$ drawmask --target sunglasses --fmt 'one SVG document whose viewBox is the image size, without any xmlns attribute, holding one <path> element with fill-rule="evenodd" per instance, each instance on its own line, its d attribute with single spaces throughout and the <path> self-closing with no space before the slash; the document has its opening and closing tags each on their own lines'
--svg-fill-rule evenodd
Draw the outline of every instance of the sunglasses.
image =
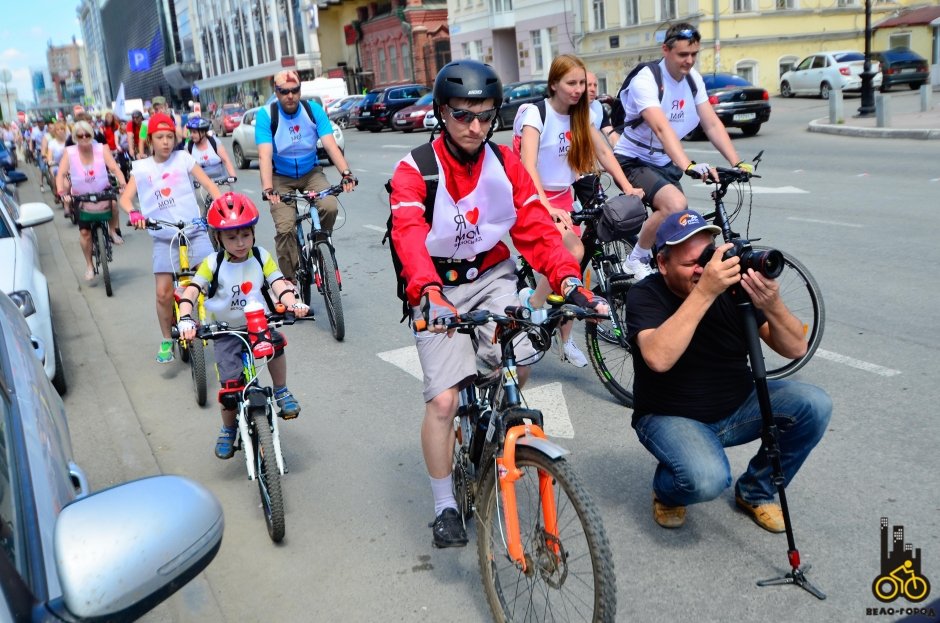
<svg viewBox="0 0 940 623">
<path fill-rule="evenodd" d="M 299 86 L 291 88 L 286 88 L 276 87 L 277 92 L 282 95 L 287 95 L 289 94 L 296 95 L 300 93 L 301 88 Z"/>
<path fill-rule="evenodd" d="M 77 133 L 73 136 L 75 136 L 75 138 L 80 140 L 82 139 L 91 138 L 91 134 L 81 133 Z"/>
<path fill-rule="evenodd" d="M 451 114 L 456 121 L 467 124 L 472 123 L 474 119 L 478 120 L 482 123 L 489 123 L 497 116 L 497 109 L 493 108 L 477 113 L 464 109 L 450 108 Z"/>
<path fill-rule="evenodd" d="M 673 34 L 665 40 L 667 44 L 678 40 L 700 40 L 701 38 L 700 33 L 694 29 L 683 29 Z"/>
</svg>

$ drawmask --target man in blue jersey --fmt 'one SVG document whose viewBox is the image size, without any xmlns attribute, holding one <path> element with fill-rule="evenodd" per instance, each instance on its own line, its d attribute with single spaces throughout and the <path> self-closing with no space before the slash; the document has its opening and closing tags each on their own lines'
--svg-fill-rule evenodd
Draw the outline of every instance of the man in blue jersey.
<svg viewBox="0 0 940 623">
<path fill-rule="evenodd" d="M 300 93 L 301 86 L 297 71 L 283 70 L 274 75 L 274 85 L 277 101 L 259 110 L 256 118 L 255 137 L 259 154 L 261 183 L 270 205 L 276 231 L 275 242 L 278 264 L 287 279 L 293 281 L 299 258 L 299 251 L 294 237 L 296 205 L 281 203 L 279 195 L 291 191 L 314 192 L 324 190 L 330 186 L 317 157 L 317 142 L 319 138 L 333 164 L 341 171 L 343 188 L 347 192 L 352 191 L 357 183 L 342 152 L 334 139 L 332 126 L 325 112 L 316 102 L 301 102 Z M 336 198 L 331 196 L 321 201 L 317 206 L 322 228 L 329 233 L 333 228 L 338 210 Z"/>
</svg>

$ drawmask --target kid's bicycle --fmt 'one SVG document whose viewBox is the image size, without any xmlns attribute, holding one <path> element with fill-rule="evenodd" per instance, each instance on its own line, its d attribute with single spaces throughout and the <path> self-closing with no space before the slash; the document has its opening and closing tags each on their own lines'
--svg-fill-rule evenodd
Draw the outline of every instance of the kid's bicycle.
<svg viewBox="0 0 940 623">
<path fill-rule="evenodd" d="M 182 221 L 174 222 L 148 218 L 145 225 L 148 229 L 157 230 L 167 227 L 177 230 L 174 238 L 178 243 L 178 263 L 170 261 L 176 269 L 173 274 L 174 300 L 174 326 L 178 325 L 180 318 L 179 304 L 181 294 L 190 283 L 198 267 L 191 267 L 188 254 L 189 240 L 185 232 L 186 228 L 205 228 L 205 222 L 198 218 L 189 224 Z M 201 407 L 207 403 L 207 377 L 205 357 L 206 342 L 200 338 L 190 341 L 175 337 L 181 360 L 189 364 L 197 403 Z M 200 291 L 194 310 L 197 315 L 196 320 L 200 325 L 206 323 L 205 295 Z"/>
<path fill-rule="evenodd" d="M 344 191 L 341 183 L 319 192 L 304 193 L 296 192 L 278 195 L 283 203 L 293 203 L 297 206 L 296 225 L 296 239 L 299 251 L 299 263 L 294 272 L 301 300 L 312 309 L 311 294 L 313 284 L 323 297 L 333 336 L 338 342 L 345 338 L 345 324 L 341 298 L 342 282 L 335 255 L 335 250 L 329 232 L 322 230 L 317 207 L 318 202 L 330 195 L 337 196 Z M 308 220 L 312 223 L 310 233 L 304 232 L 303 223 Z M 298 201 L 306 203 L 306 209 L 302 210 Z M 263 200 L 268 197 L 263 193 Z"/>
<path fill-rule="evenodd" d="M 280 542 L 285 534 L 284 501 L 280 477 L 287 473 L 282 454 L 273 387 L 260 385 L 258 374 L 264 363 L 259 364 L 253 353 L 247 326 L 232 327 L 223 322 L 198 326 L 195 341 L 216 339 L 225 336 L 234 336 L 242 341 L 243 386 L 223 389 L 219 392 L 220 402 L 226 393 L 235 397 L 238 434 L 234 449 L 244 451 L 248 478 L 257 482 L 269 537 L 275 542 Z M 269 329 L 294 324 L 298 319 L 291 313 L 272 313 L 265 315 Z M 180 335 L 174 326 L 173 331 L 174 338 Z"/>
<path fill-rule="evenodd" d="M 562 304 L 562 298 L 552 295 L 553 308 L 542 323 L 531 322 L 528 308 L 507 306 L 504 316 L 482 309 L 463 314 L 446 326 L 468 334 L 475 328 L 491 322 L 497 323 L 496 338 L 502 350 L 500 368 L 492 373 L 482 373 L 460 393 L 460 405 L 455 419 L 456 439 L 453 475 L 455 496 L 464 524 L 475 514 L 479 565 L 487 600 L 496 621 L 579 621 L 614 622 L 616 611 L 616 581 L 609 543 L 598 510 L 565 457 L 570 452 L 545 438 L 542 412 L 526 408 L 519 386 L 514 341 L 525 334 L 538 352 L 550 349 L 552 332 L 562 321 L 606 318 L 572 305 Z"/>
<path fill-rule="evenodd" d="M 71 213 L 75 222 L 82 221 L 91 223 L 92 262 L 95 276 L 101 274 L 105 287 L 107 297 L 113 296 L 113 291 L 109 265 L 113 258 L 113 245 L 109 229 L 109 223 L 112 217 L 113 202 L 118 198 L 116 192 L 111 189 L 100 192 L 72 196 Z M 95 203 L 109 200 L 109 207 L 106 211 L 96 212 L 82 210 L 81 206 L 86 203 Z"/>
</svg>

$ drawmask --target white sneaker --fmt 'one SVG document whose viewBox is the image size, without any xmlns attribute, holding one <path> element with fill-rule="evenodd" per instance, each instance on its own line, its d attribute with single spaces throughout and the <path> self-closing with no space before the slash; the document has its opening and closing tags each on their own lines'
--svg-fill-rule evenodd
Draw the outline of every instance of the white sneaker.
<svg viewBox="0 0 940 623">
<path fill-rule="evenodd" d="M 635 279 L 639 281 L 652 274 L 653 270 L 650 265 L 650 258 L 635 259 L 631 257 L 627 257 L 622 263 L 623 269 L 626 273 L 634 275 Z"/>
<path fill-rule="evenodd" d="M 582 368 L 587 366 L 588 362 L 585 356 L 571 337 L 564 344 L 564 356 L 566 361 L 577 367 Z"/>
</svg>

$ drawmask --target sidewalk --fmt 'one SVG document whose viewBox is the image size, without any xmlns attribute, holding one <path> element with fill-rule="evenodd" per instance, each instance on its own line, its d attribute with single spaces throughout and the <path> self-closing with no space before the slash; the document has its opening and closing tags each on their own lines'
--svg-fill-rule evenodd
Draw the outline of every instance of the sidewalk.
<svg viewBox="0 0 940 623">
<path fill-rule="evenodd" d="M 890 98 L 891 113 L 886 127 L 877 127 L 877 116 L 861 118 L 857 117 L 857 110 L 861 103 L 859 98 L 843 100 L 844 123 L 834 124 L 830 123 L 829 116 L 811 121 L 808 126 L 808 131 L 847 136 L 856 136 L 870 138 L 936 140 L 940 139 L 940 91 L 935 85 L 932 97 L 932 105 L 928 111 L 920 111 L 920 93 L 901 91 L 897 88 L 883 95 Z"/>
</svg>

